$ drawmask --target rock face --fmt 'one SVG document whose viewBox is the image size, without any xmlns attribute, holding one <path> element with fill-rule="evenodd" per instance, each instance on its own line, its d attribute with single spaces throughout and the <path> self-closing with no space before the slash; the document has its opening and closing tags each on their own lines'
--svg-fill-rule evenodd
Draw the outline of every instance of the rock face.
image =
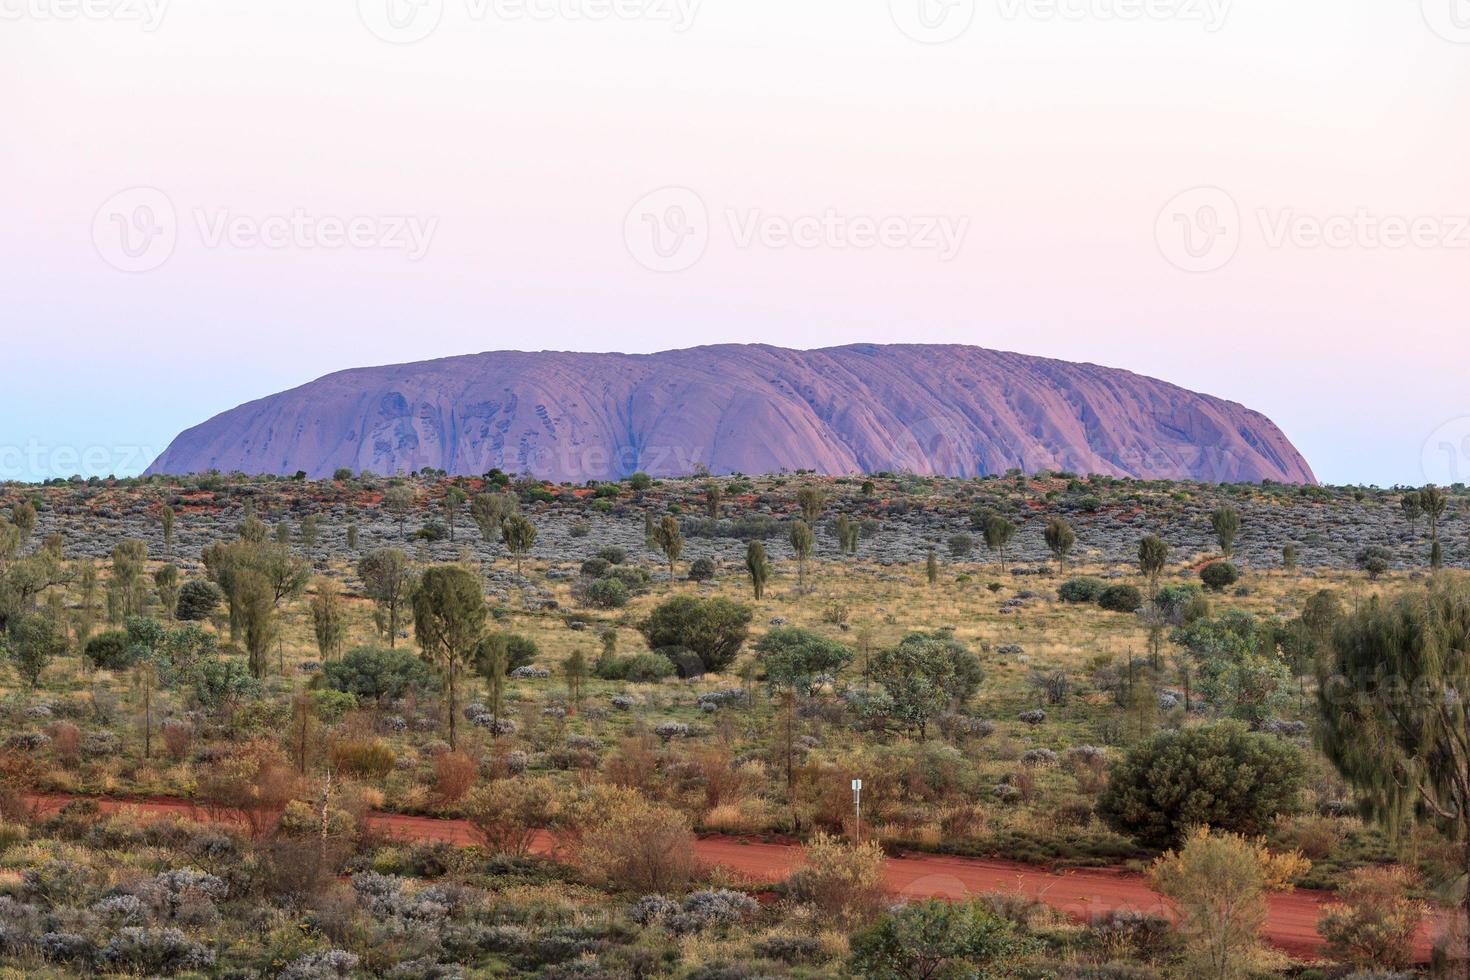
<svg viewBox="0 0 1470 980">
<path fill-rule="evenodd" d="M 761 473 L 805 469 L 831 474 L 893 471 L 960 476 L 1000 473 L 1012 467 L 1221 482 L 1259 481 L 1316 482 L 1306 462 L 1271 420 L 1240 405 L 1120 370 L 961 346 L 863 344 L 811 351 L 728 344 L 644 355 L 543 352 L 491 352 L 402 365 L 347 370 L 232 409 L 180 434 L 147 472 L 180 474 L 211 470 L 328 476 L 339 467 L 389 474 L 428 467 L 474 476 L 495 468 L 562 481 L 617 479 L 640 470 L 656 475 L 685 475 L 702 465 L 715 473 Z"/>
</svg>

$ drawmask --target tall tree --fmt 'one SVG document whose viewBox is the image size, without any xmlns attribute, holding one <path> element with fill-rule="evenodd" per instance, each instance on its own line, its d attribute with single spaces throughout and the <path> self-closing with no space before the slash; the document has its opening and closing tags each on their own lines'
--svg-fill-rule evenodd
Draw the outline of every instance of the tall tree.
<svg viewBox="0 0 1470 980">
<path fill-rule="evenodd" d="M 1223 555 L 1227 558 L 1233 557 L 1234 543 L 1241 526 L 1241 517 L 1239 511 L 1231 505 L 1224 505 L 1212 512 L 1211 517 L 1211 525 Z"/>
<path fill-rule="evenodd" d="M 659 550 L 665 557 L 669 566 L 670 582 L 675 582 L 675 563 L 682 553 L 684 545 L 684 539 L 678 519 L 671 515 L 665 515 L 654 529 L 654 540 Z"/>
<path fill-rule="evenodd" d="M 506 517 L 519 512 L 519 501 L 512 493 L 477 493 L 470 503 L 471 516 L 481 533 L 484 541 L 489 542 L 499 536 L 501 523 Z"/>
<path fill-rule="evenodd" d="M 234 597 L 231 604 L 232 611 L 238 610 L 241 631 L 244 641 L 251 675 L 258 680 L 266 675 L 270 647 L 278 638 L 274 592 L 269 580 L 258 570 L 247 567 L 235 573 L 230 594 Z"/>
<path fill-rule="evenodd" d="M 1075 534 L 1068 522 L 1064 518 L 1054 517 L 1049 520 L 1044 532 L 1044 538 L 1046 545 L 1058 562 L 1060 571 L 1065 573 L 1066 558 L 1075 546 L 1076 538 Z"/>
<path fill-rule="evenodd" d="M 927 553 L 925 568 L 926 581 L 931 588 L 936 585 L 939 577 L 939 563 L 935 550 L 931 547 Z"/>
<path fill-rule="evenodd" d="M 423 574 L 413 595 L 415 634 L 423 656 L 437 667 L 446 680 L 449 718 L 449 742 L 451 749 L 457 748 L 458 676 L 474 663 L 476 651 L 484 630 L 487 613 L 479 577 L 461 566 L 447 565 L 431 568 Z"/>
<path fill-rule="evenodd" d="M 16 669 L 28 688 L 34 689 L 38 686 L 41 675 L 52 660 L 66 651 L 67 645 L 66 637 L 54 621 L 40 614 L 27 614 L 12 621 L 3 642 Z"/>
<path fill-rule="evenodd" d="M 322 575 L 316 580 L 315 592 L 310 605 L 310 610 L 314 633 L 320 655 L 326 661 L 333 661 L 343 652 L 347 634 L 346 610 L 340 587 L 334 579 Z"/>
<path fill-rule="evenodd" d="M 1000 553 L 1002 571 L 1006 570 L 1006 562 L 1007 550 L 1016 530 L 1015 526 L 1008 520 L 999 514 L 991 513 L 985 519 L 982 526 L 982 530 L 987 549 L 993 553 Z"/>
<path fill-rule="evenodd" d="M 812 553 L 814 542 L 814 537 L 810 527 L 804 520 L 795 520 L 790 527 L 789 540 L 798 564 L 799 586 L 799 591 L 805 591 L 806 564 Z"/>
<path fill-rule="evenodd" d="M 534 545 L 537 535 L 536 527 L 529 519 L 519 514 L 515 514 L 505 518 L 501 526 L 503 543 L 515 558 L 517 574 L 521 576 L 523 561 Z"/>
<path fill-rule="evenodd" d="M 449 531 L 450 542 L 454 542 L 458 515 L 467 499 L 467 494 L 458 485 L 450 485 L 445 492 L 442 505 Z"/>
<path fill-rule="evenodd" d="M 160 566 L 154 573 L 154 582 L 160 604 L 165 618 L 171 621 L 176 618 L 176 614 L 180 584 L 180 573 L 178 567 L 171 563 Z"/>
<path fill-rule="evenodd" d="M 763 543 L 757 540 L 752 540 L 747 546 L 746 565 L 750 577 L 755 599 L 758 601 L 763 599 L 766 584 L 770 576 L 771 569 Z"/>
<path fill-rule="evenodd" d="M 498 738 L 500 731 L 499 723 L 504 697 L 506 679 L 510 666 L 509 633 L 491 633 L 482 638 L 476 650 L 475 667 L 487 683 L 492 721 L 491 728 L 491 738 Z"/>
<path fill-rule="evenodd" d="M 410 621 L 412 615 L 411 598 L 414 582 L 407 554 L 395 547 L 372 551 L 358 562 L 357 571 L 364 584 L 365 593 L 375 602 L 375 621 L 380 633 L 389 639 L 390 647 L 396 646 L 396 639 L 402 627 Z"/>
<path fill-rule="evenodd" d="M 714 520 L 719 518 L 722 496 L 722 490 L 716 482 L 710 480 L 705 487 L 705 500 L 706 514 L 709 519 Z"/>
<path fill-rule="evenodd" d="M 1428 522 L 1431 539 L 1431 568 L 1438 569 L 1443 565 L 1442 548 L 1438 535 L 1439 525 L 1447 507 L 1448 499 L 1443 490 L 1433 484 L 1429 484 L 1419 491 L 1420 506 Z"/>
<path fill-rule="evenodd" d="M 1141 572 L 1148 578 L 1150 603 L 1158 590 L 1158 580 L 1168 561 L 1169 549 L 1166 543 L 1156 535 L 1150 534 L 1141 539 L 1139 547 L 1139 564 Z"/>
<path fill-rule="evenodd" d="M 392 517 L 398 523 L 401 537 L 406 536 L 406 524 L 408 516 L 414 506 L 416 495 L 412 487 L 406 484 L 396 484 L 388 488 L 384 493 L 383 502 L 384 506 Z"/>
<path fill-rule="evenodd" d="M 1329 655 L 1318 661 L 1320 739 L 1324 753 L 1356 792 L 1368 815 L 1394 832 L 1412 823 L 1427 825 L 1463 848 L 1462 867 L 1470 871 L 1470 704 L 1464 693 L 1470 690 L 1470 593 L 1458 583 L 1437 583 L 1424 591 L 1413 591 L 1388 602 L 1375 595 L 1335 630 Z M 1470 882 L 1468 878 L 1463 907 L 1470 913 Z M 1463 953 L 1470 965 L 1469 936 Z"/>
<path fill-rule="evenodd" d="M 798 506 L 806 523 L 810 526 L 814 526 L 820 516 L 825 500 L 825 495 L 819 487 L 809 484 L 800 488 L 797 493 L 797 500 Z"/>
</svg>

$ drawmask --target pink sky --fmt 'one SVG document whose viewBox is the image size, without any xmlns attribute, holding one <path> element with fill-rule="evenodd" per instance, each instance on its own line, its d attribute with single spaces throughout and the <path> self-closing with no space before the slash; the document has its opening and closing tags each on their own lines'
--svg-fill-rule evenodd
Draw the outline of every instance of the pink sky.
<svg viewBox="0 0 1470 980">
<path fill-rule="evenodd" d="M 1059 0 L 960 0 L 948 11 L 935 0 L 615 0 L 627 17 L 592 18 L 598 0 L 421 0 L 438 29 L 407 45 L 386 20 L 386 2 L 96 0 L 98 15 L 66 18 L 68 0 L 0 0 L 0 148 L 5 348 L 19 375 L 0 397 L 0 478 L 136 471 L 179 430 L 236 404 L 341 368 L 500 348 L 647 351 L 712 342 L 760 341 L 804 348 L 860 341 L 961 342 L 1124 367 L 1245 403 L 1275 418 L 1326 481 L 1392 483 L 1470 475 L 1467 309 L 1470 302 L 1470 158 L 1470 11 L 1462 0 L 1386 4 L 1352 0 Z M 676 271 L 650 270 L 638 202 L 668 186 L 698 204 L 703 251 Z M 152 188 L 173 212 L 172 247 L 130 273 L 106 239 L 139 205 L 136 187 Z M 1232 206 L 1224 248 L 1191 258 L 1171 236 L 1202 220 L 1199 204 Z M 926 246 L 925 228 L 942 221 L 965 231 L 953 255 Z M 365 248 L 319 244 L 359 218 Z M 860 247 L 864 222 L 897 230 L 891 244 Z M 782 236 L 832 222 L 842 225 L 799 248 Z M 1388 248 L 1396 223 L 1418 228 L 1417 243 Z M 1423 460 L 1448 437 L 1454 469 Z M 414 252 L 396 227 L 430 231 Z"/>
</svg>

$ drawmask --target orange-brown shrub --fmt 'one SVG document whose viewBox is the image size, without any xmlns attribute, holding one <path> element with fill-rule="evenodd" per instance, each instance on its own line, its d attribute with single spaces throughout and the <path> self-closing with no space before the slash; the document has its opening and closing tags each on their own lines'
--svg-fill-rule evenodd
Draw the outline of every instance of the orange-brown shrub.
<svg viewBox="0 0 1470 980">
<path fill-rule="evenodd" d="M 1402 970 L 1412 965 L 1414 940 L 1419 926 L 1429 912 L 1428 905 L 1408 897 L 1407 893 L 1414 883 L 1413 875 L 1402 867 L 1363 867 L 1352 872 L 1347 883 L 1337 892 L 1343 901 L 1323 908 L 1317 927 L 1332 957 L 1349 966 L 1367 969 Z"/>
<path fill-rule="evenodd" d="M 515 779 L 495 782 L 475 792 L 465 803 L 466 817 L 477 840 L 493 854 L 523 856 L 531 851 L 537 832 L 550 826 L 560 814 L 560 800 L 550 783 L 543 779 Z"/>
<path fill-rule="evenodd" d="M 464 798 L 474 784 L 478 768 L 475 759 L 463 751 L 445 751 L 436 755 L 433 761 L 434 783 L 434 794 L 445 803 L 455 803 Z"/>
<path fill-rule="evenodd" d="M 329 754 L 332 766 L 343 773 L 368 778 L 383 778 L 392 771 L 396 763 L 396 755 L 390 746 L 381 739 L 340 739 L 332 743 Z"/>
<path fill-rule="evenodd" d="M 825 834 L 816 834 L 805 847 L 805 863 L 791 875 L 787 883 L 794 897 L 815 907 L 824 918 L 850 928 L 872 921 L 887 906 L 889 895 L 883 873 L 883 853 L 880 845 L 873 841 L 852 845 Z"/>
<path fill-rule="evenodd" d="M 49 726 L 47 732 L 51 740 L 50 744 L 57 757 L 68 765 L 75 763 L 79 755 L 80 731 L 76 725 L 66 721 L 59 721 Z"/>
<path fill-rule="evenodd" d="M 243 825 L 251 837 L 258 838 L 275 827 L 284 808 L 300 792 L 301 777 L 276 746 L 263 739 L 256 739 L 242 745 L 230 755 L 206 768 L 198 780 L 198 794 L 215 818 Z"/>
<path fill-rule="evenodd" d="M 687 817 L 672 808 L 651 802 L 634 791 L 616 790 L 597 794 L 594 800 L 584 801 L 577 818 L 579 837 L 576 859 L 591 878 L 613 888 L 642 893 L 670 893 L 682 891 L 705 872 L 694 852 L 694 838 Z"/>
<path fill-rule="evenodd" d="M 183 761 L 189 754 L 194 733 L 193 726 L 183 722 L 169 722 L 162 725 L 161 732 L 166 752 L 176 762 Z"/>
</svg>

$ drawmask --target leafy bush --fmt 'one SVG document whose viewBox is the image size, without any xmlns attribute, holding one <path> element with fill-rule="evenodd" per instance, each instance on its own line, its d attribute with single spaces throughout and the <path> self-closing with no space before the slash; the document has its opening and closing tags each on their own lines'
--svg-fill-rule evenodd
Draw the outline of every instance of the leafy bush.
<svg viewBox="0 0 1470 980">
<path fill-rule="evenodd" d="M 876 924 L 851 939 L 853 972 L 872 980 L 905 980 L 919 976 L 983 977 L 992 975 L 992 966 L 1011 965 L 1032 950 L 1032 943 L 1017 934 L 1014 925 L 996 916 L 982 900 L 960 903 L 931 899 L 910 903 L 884 915 Z"/>
<path fill-rule="evenodd" d="M 377 647 L 360 647 L 349 651 L 342 659 L 326 663 L 322 669 L 324 681 L 332 689 L 352 694 L 361 699 L 379 701 L 399 698 L 411 691 L 423 691 L 434 687 L 434 677 L 428 665 L 413 650 Z"/>
<path fill-rule="evenodd" d="M 1223 591 L 1238 581 L 1240 577 L 1239 569 L 1230 562 L 1219 561 L 1205 566 L 1200 572 L 1201 579 L 1207 588 L 1217 592 Z"/>
<path fill-rule="evenodd" d="M 1097 602 L 1107 586 L 1102 580 L 1093 577 L 1079 576 L 1067 580 L 1058 588 L 1058 596 L 1061 601 L 1080 604 Z"/>
<path fill-rule="evenodd" d="M 207 619 L 219 605 L 223 598 L 221 591 L 215 584 L 206 580 L 192 580 L 183 584 L 179 592 L 176 608 L 176 619 L 183 621 L 201 621 Z"/>
<path fill-rule="evenodd" d="M 721 598 L 703 599 L 690 596 L 680 596 L 661 603 L 637 626 L 651 649 L 682 647 L 697 653 L 709 672 L 720 672 L 733 662 L 746 638 L 753 613 L 750 608 Z"/>
<path fill-rule="evenodd" d="M 110 630 L 99 634 L 88 641 L 84 649 L 84 655 L 95 668 L 116 671 L 126 670 L 136 662 L 137 656 L 128 634 L 122 630 Z"/>
<path fill-rule="evenodd" d="M 1135 748 L 1112 767 L 1109 785 L 1098 801 L 1098 815 L 1113 828 L 1151 846 L 1164 847 L 1176 844 L 1189 827 L 1202 826 L 1248 834 L 1264 832 L 1278 815 L 1294 810 L 1305 770 L 1300 751 L 1291 744 L 1269 736 L 1250 733 L 1238 722 L 1161 733 Z"/>
<path fill-rule="evenodd" d="M 590 582 L 582 592 L 583 601 L 589 606 L 600 609 L 619 609 L 627 605 L 629 598 L 627 586 L 617 577 L 606 577 Z"/>
<path fill-rule="evenodd" d="M 716 576 L 717 569 L 713 560 L 707 557 L 696 558 L 691 564 L 688 573 L 689 580 L 695 582 L 701 582 L 713 580 Z"/>
<path fill-rule="evenodd" d="M 1131 613 L 1141 608 L 1144 604 L 1143 595 L 1139 589 L 1130 585 L 1115 585 L 1104 589 L 1097 599 L 1098 605 L 1105 610 L 1116 612 Z"/>
<path fill-rule="evenodd" d="M 636 683 L 656 683 L 676 673 L 676 667 L 669 658 L 659 653 L 643 652 L 632 656 L 605 658 L 599 660 L 595 666 L 594 673 L 602 680 L 621 680 Z"/>
</svg>

